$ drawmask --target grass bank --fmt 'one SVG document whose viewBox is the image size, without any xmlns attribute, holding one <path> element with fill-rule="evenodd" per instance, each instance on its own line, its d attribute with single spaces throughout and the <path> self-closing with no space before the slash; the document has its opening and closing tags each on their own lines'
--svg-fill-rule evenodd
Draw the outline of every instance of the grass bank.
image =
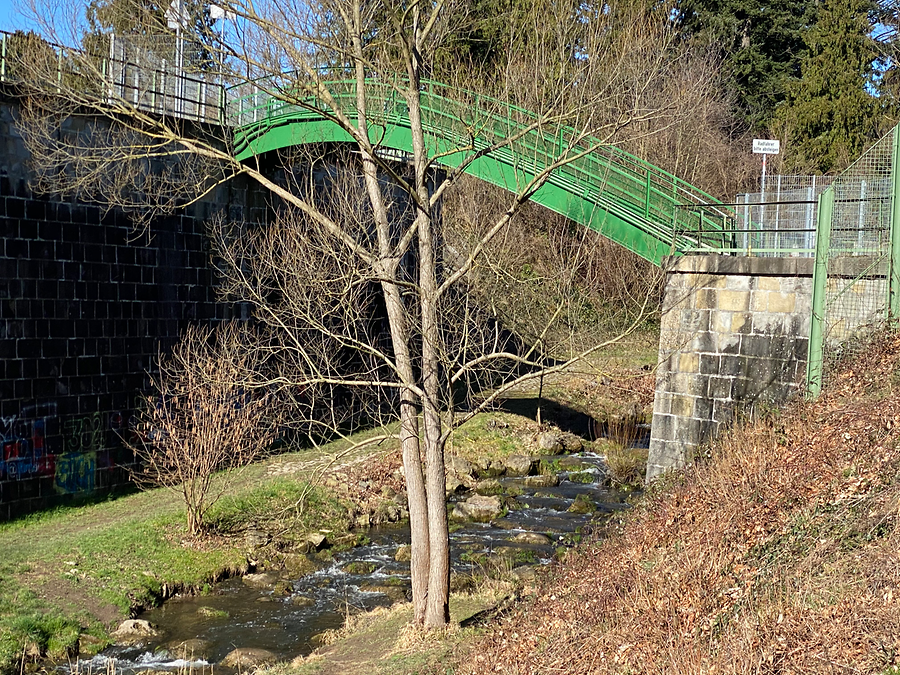
<svg viewBox="0 0 900 675">
<path fill-rule="evenodd" d="M 900 334 L 884 333 L 832 371 L 823 395 L 814 403 L 801 402 L 737 426 L 693 465 L 657 485 L 616 534 L 570 553 L 541 579 L 535 596 L 523 599 L 484 636 L 467 644 L 450 669 L 456 673 L 672 673 L 898 673 L 900 657 Z"/>
<path fill-rule="evenodd" d="M 366 461 L 367 470 L 374 471 L 384 453 L 367 447 L 352 450 L 352 445 L 380 431 L 374 430 L 348 441 L 338 441 L 316 450 L 283 455 L 247 468 L 234 478 L 227 493 L 209 514 L 210 534 L 198 540 L 186 537 L 184 509 L 176 493 L 162 489 L 150 490 L 91 505 L 53 510 L 0 525 L 0 668 L 0 672 L 18 672 L 23 661 L 32 663 L 42 656 L 57 660 L 102 649 L 107 643 L 108 630 L 141 608 L 149 607 L 178 592 L 202 592 L 215 580 L 247 570 L 251 562 L 266 566 L 269 548 L 248 542 L 248 533 L 260 534 L 272 544 L 271 551 L 307 532 L 328 529 L 333 542 L 341 542 L 360 506 L 357 494 L 335 492 L 316 483 L 323 473 L 343 464 L 347 467 Z"/>
<path fill-rule="evenodd" d="M 351 617 L 344 628 L 329 635 L 325 645 L 312 654 L 267 670 L 265 675 L 392 675 L 422 673 L 446 674 L 446 667 L 459 647 L 481 635 L 484 629 L 480 626 L 479 615 L 489 613 L 505 596 L 509 589 L 501 585 L 487 585 L 472 593 L 452 594 L 450 600 L 451 628 L 439 633 L 428 633 L 410 629 L 413 613 L 411 603 L 402 603 Z"/>
</svg>

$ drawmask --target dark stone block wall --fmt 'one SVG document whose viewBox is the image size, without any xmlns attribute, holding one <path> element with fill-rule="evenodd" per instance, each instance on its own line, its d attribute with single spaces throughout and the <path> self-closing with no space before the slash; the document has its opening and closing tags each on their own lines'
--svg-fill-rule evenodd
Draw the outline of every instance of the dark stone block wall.
<svg viewBox="0 0 900 675">
<path fill-rule="evenodd" d="M 204 229 L 205 219 L 218 208 L 240 209 L 246 194 L 233 186 L 223 186 L 212 201 L 197 206 L 192 214 L 157 219 L 150 228 L 151 235 L 138 236 L 126 214 L 93 206 L 38 197 L 28 190 L 27 156 L 14 126 L 14 111 L 6 104 L 0 110 L 0 177 L 0 520 L 126 485 L 134 458 L 121 442 L 130 436 L 138 393 L 148 390 L 148 374 L 160 349 L 171 346 L 188 323 L 224 318 L 231 308 L 217 304 Z"/>
</svg>

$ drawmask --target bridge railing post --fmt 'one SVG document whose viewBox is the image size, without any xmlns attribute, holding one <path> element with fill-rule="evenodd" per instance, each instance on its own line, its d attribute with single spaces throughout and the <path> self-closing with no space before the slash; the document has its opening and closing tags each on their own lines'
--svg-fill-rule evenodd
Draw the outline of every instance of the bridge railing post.
<svg viewBox="0 0 900 675">
<path fill-rule="evenodd" d="M 646 177 L 645 186 L 645 200 L 644 217 L 649 220 L 650 214 L 651 188 L 651 173 L 649 169 L 646 169 L 645 172 Z"/>
</svg>

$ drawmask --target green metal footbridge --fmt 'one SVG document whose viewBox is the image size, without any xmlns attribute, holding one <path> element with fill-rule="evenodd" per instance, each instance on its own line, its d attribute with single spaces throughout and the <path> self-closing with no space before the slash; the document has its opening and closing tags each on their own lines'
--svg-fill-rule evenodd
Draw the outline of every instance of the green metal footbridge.
<svg viewBox="0 0 900 675">
<path fill-rule="evenodd" d="M 424 82 L 421 95 L 426 142 L 436 163 L 453 170 L 462 167 L 466 173 L 509 191 L 520 192 L 537 175 L 551 167 L 546 181 L 531 196 L 531 200 L 603 235 L 659 266 L 665 256 L 694 252 L 712 252 L 733 248 L 733 211 L 694 186 L 608 143 L 578 134 L 574 129 L 546 124 L 535 114 L 508 104 L 436 82 Z M 230 90 L 223 122 L 234 129 L 236 158 L 243 161 L 273 151 L 299 145 L 327 142 L 352 142 L 352 137 L 338 124 L 331 108 L 316 96 L 285 102 L 291 96 L 271 96 L 263 84 L 248 91 Z M 409 115 L 405 100 L 390 83 L 373 80 L 366 82 L 368 137 L 379 152 L 402 159 L 412 151 Z M 356 119 L 356 81 L 337 80 L 323 83 L 348 119 Z"/>
<path fill-rule="evenodd" d="M 529 199 L 596 231 L 659 266 L 665 256 L 687 253 L 733 252 L 738 249 L 733 210 L 687 182 L 604 141 L 583 134 L 508 103 L 433 81 L 425 81 L 420 92 L 426 142 L 435 163 L 450 169 L 458 169 L 501 188 L 520 194 L 536 176 L 549 172 L 545 180 Z M 336 120 L 335 112 L 320 97 L 296 95 L 298 74 L 288 73 L 231 87 L 198 74 L 170 73 L 164 61 L 155 65 L 134 57 L 126 37 L 111 42 L 109 55 L 100 55 L 108 97 L 143 111 L 233 128 L 235 156 L 242 161 L 276 150 L 307 144 L 354 141 Z M 410 122 L 406 104 L 395 83 L 375 78 L 365 81 L 369 138 L 377 152 L 403 160 L 412 150 Z M 348 119 L 356 119 L 356 80 L 336 79 L 320 83 Z M 17 83 L 20 77 L 6 56 L 16 35 L 0 30 L 0 83 Z M 57 52 L 57 82 L 62 82 L 77 51 L 53 44 Z"/>
</svg>

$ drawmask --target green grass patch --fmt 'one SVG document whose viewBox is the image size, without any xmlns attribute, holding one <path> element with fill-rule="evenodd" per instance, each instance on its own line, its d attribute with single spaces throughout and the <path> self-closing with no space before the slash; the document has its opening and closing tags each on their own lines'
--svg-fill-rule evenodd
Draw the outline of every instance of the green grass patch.
<svg viewBox="0 0 900 675">
<path fill-rule="evenodd" d="M 216 537 L 206 541 L 191 541 L 186 537 L 184 509 L 178 494 L 162 488 L 85 504 L 43 511 L 0 525 L 0 675 L 19 672 L 24 651 L 63 660 L 76 646 L 81 632 L 97 637 L 84 652 L 103 647 L 108 630 L 138 607 L 155 605 L 165 595 L 184 589 L 209 592 L 209 584 L 226 572 L 241 570 L 246 564 L 243 531 L 250 527 L 284 524 L 298 537 L 311 530 L 329 529 L 338 534 L 346 531 L 349 521 L 348 508 L 324 488 L 310 486 L 307 482 L 318 466 L 325 466 L 336 453 L 349 452 L 348 458 L 370 454 L 371 447 L 352 451 L 351 444 L 369 436 L 390 433 L 384 429 L 376 429 L 311 450 L 278 456 L 277 462 L 310 462 L 310 469 L 288 476 L 270 477 L 267 462 L 249 466 L 231 475 L 228 491 L 208 515 Z M 214 489 L 221 486 L 221 476 L 214 479 Z"/>
<path fill-rule="evenodd" d="M 98 595 L 100 599 L 116 606 L 126 615 L 134 606 L 154 606 L 164 594 L 164 588 L 199 588 L 222 570 L 237 570 L 245 565 L 245 555 L 235 548 L 227 547 L 220 548 L 185 546 L 180 544 L 183 531 L 181 518 L 174 516 L 166 516 L 151 520 L 110 526 L 96 533 L 83 534 L 70 551 L 77 572 L 70 574 L 71 583 L 84 587 L 86 592 Z"/>
<path fill-rule="evenodd" d="M 477 415 L 454 431 L 449 446 L 454 454 L 469 460 L 488 457 L 500 459 L 514 454 L 521 454 L 527 449 L 523 437 L 532 432 L 533 421 L 515 414 L 497 411 Z"/>
<path fill-rule="evenodd" d="M 222 498 L 210 512 L 208 520 L 212 528 L 219 533 L 228 534 L 238 533 L 250 527 L 286 531 L 288 536 L 301 536 L 308 532 L 326 529 L 336 533 L 346 532 L 351 523 L 348 507 L 325 488 L 289 477 L 277 477 L 267 483 L 257 486 L 242 494 Z"/>
<path fill-rule="evenodd" d="M 82 622 L 74 618 L 65 616 L 49 607 L 32 591 L 21 585 L 9 571 L 9 565 L 1 565 L 0 570 L 0 673 L 11 673 L 20 669 L 23 658 L 30 659 L 39 654 L 58 660 L 63 659 L 70 654 L 78 643 L 78 638 L 83 629 Z M 93 630 L 97 633 L 97 626 L 84 628 Z"/>
</svg>

